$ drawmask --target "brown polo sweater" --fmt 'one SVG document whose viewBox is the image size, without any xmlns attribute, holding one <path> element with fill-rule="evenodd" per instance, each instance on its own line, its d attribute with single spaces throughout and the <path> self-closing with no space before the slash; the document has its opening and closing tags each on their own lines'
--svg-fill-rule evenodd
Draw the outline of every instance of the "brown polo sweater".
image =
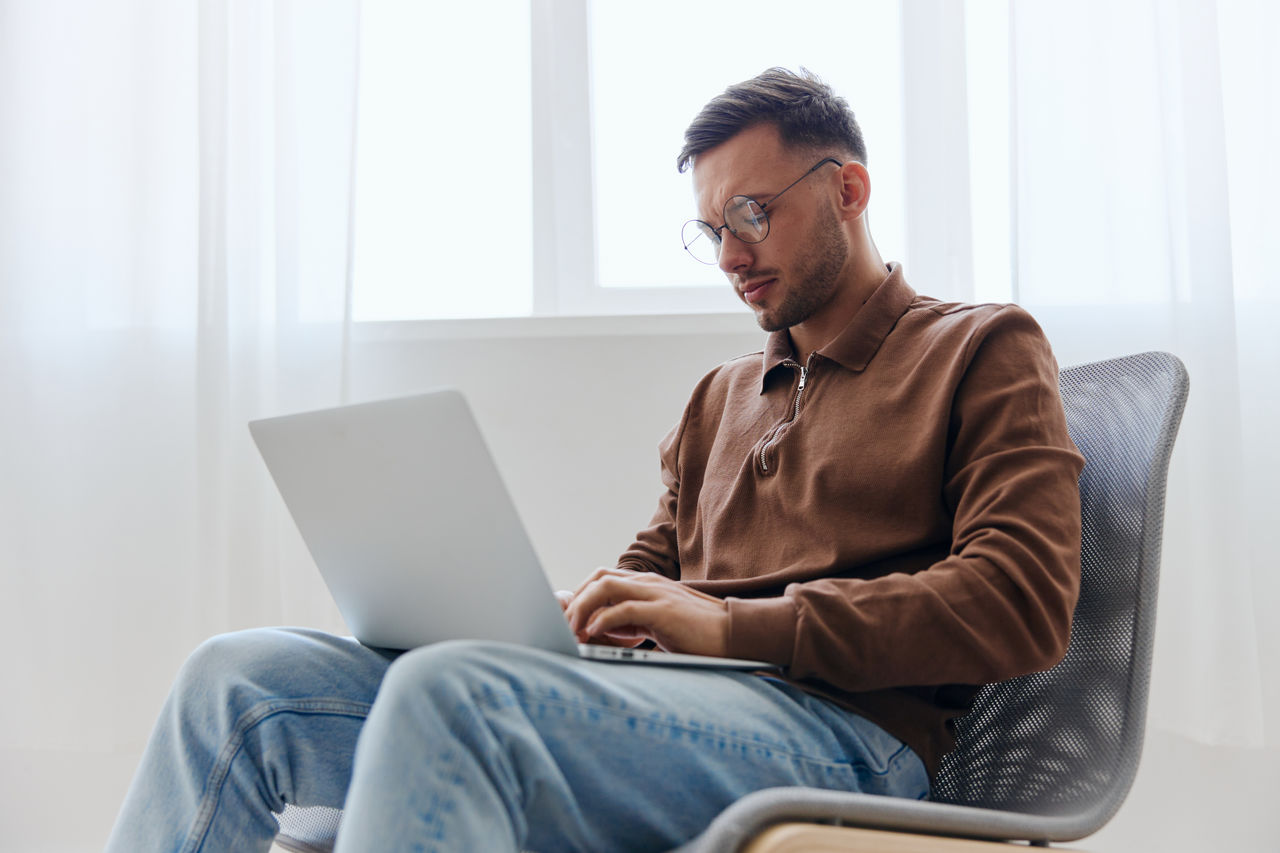
<svg viewBox="0 0 1280 853">
<path fill-rule="evenodd" d="M 1051 349 L 1035 321 L 1018 306 L 946 304 L 914 293 L 896 266 L 838 337 L 799 365 L 786 332 L 772 333 L 764 351 L 717 366 L 697 385 L 679 423 L 660 445 L 664 493 L 652 523 L 619 559 L 620 567 L 655 571 L 728 600 L 731 624 L 730 655 L 779 663 L 788 681 L 864 715 L 911 746 L 933 775 L 953 740 L 948 721 L 967 710 L 978 685 L 1048 668 L 1065 654 L 1080 572 L 1080 513 L 1077 480 L 1084 461 L 1068 437 Z"/>
</svg>

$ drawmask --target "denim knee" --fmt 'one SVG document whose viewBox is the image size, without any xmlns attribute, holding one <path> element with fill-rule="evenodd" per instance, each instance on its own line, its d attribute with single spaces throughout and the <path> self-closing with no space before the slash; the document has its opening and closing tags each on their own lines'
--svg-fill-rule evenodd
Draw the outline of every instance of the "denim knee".
<svg viewBox="0 0 1280 853">
<path fill-rule="evenodd" d="M 425 710 L 422 705 L 429 705 L 436 713 L 450 715 L 465 707 L 473 707 L 484 697 L 499 693 L 518 692 L 520 683 L 537 668 L 538 660 L 548 654 L 516 645 L 481 640 L 453 640 L 432 644 L 406 653 L 391 664 L 378 694 L 377 705 L 387 711 L 395 709 L 418 715 Z"/>
<path fill-rule="evenodd" d="M 193 651 L 181 668 L 174 683 L 171 696 L 185 717 L 193 713 L 226 717 L 232 720 L 267 696 L 279 695 L 282 681 L 289 679 L 288 666 L 282 664 L 299 653 L 300 639 L 289 632 L 277 629 L 253 629 L 214 636 L 206 640 Z"/>
<path fill-rule="evenodd" d="M 212 636 L 201 643 L 190 655 L 179 673 L 178 682 L 209 686 L 222 681 L 247 682 L 252 683 L 270 679 L 279 669 L 279 662 L 291 656 L 299 645 L 298 638 L 289 631 L 273 628 L 257 628 Z"/>
<path fill-rule="evenodd" d="M 468 640 L 451 640 L 432 644 L 405 653 L 390 665 L 379 694 L 379 702 L 403 692 L 421 693 L 445 683 L 465 684 L 478 682 L 494 669 L 493 664 L 518 647 L 486 641 Z"/>
</svg>

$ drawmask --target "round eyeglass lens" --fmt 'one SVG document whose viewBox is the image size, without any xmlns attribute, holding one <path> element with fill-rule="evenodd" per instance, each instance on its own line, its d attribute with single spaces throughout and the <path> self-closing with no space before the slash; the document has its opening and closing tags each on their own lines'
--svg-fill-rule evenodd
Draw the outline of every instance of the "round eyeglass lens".
<svg viewBox="0 0 1280 853">
<path fill-rule="evenodd" d="M 697 260 L 705 264 L 713 265 L 718 263 L 720 246 L 720 240 L 708 224 L 699 220 L 689 220 L 682 228 L 682 238 L 685 249 Z"/>
<path fill-rule="evenodd" d="M 768 234 L 769 222 L 767 215 L 755 200 L 746 196 L 731 197 L 725 207 L 725 219 L 734 235 L 743 242 L 756 243 L 763 241 Z"/>
</svg>

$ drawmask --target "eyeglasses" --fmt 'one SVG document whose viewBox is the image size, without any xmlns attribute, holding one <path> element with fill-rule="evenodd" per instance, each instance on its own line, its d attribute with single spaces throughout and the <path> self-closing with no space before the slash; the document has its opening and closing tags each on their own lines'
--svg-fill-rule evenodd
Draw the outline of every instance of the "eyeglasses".
<svg viewBox="0 0 1280 853">
<path fill-rule="evenodd" d="M 682 228 L 682 239 L 684 247 L 695 259 L 702 263 L 712 265 L 718 264 L 723 241 L 721 232 L 726 228 L 738 239 L 746 243 L 759 243 L 766 239 L 770 230 L 770 223 L 766 208 L 775 203 L 790 189 L 828 163 L 843 166 L 841 162 L 833 158 L 824 158 L 767 202 L 761 203 L 748 196 L 735 194 L 726 201 L 723 211 L 724 224 L 717 228 L 704 221 L 695 219 L 687 221 Z"/>
</svg>

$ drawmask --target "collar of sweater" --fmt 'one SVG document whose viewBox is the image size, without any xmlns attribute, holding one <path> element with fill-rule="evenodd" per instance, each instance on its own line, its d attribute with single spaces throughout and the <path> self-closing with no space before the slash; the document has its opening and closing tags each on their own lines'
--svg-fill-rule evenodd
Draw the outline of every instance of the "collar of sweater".
<svg viewBox="0 0 1280 853">
<path fill-rule="evenodd" d="M 841 332 L 834 339 L 818 350 L 816 354 L 838 363 L 847 369 L 858 372 L 865 369 L 883 342 L 916 297 L 915 291 L 905 282 L 900 264 L 895 262 L 888 265 L 888 274 Z M 769 375 L 787 362 L 795 363 L 795 355 L 788 330 L 781 330 L 770 334 L 764 353 L 761 378 L 761 394 L 765 389 Z"/>
</svg>

